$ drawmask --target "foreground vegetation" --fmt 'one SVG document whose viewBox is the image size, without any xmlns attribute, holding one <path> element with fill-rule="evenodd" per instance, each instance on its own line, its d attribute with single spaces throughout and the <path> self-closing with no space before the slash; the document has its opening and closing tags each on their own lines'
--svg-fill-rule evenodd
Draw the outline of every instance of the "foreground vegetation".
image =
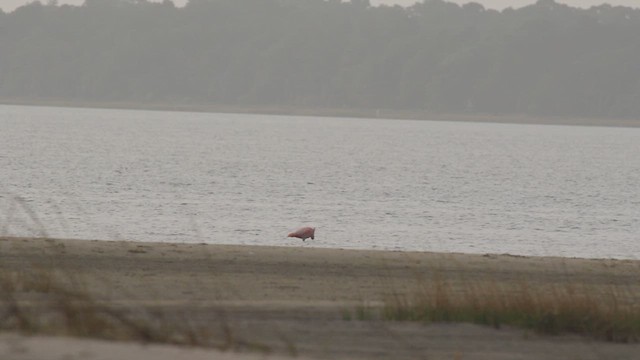
<svg viewBox="0 0 640 360">
<path fill-rule="evenodd" d="M 0 11 L 0 102 L 35 102 L 47 100 L 65 103 L 123 103 L 179 105 L 208 105 L 218 107 L 330 109 L 397 110 L 421 113 L 522 114 L 545 116 L 640 118 L 640 10 L 604 5 L 587 9 L 572 8 L 549 0 L 539 0 L 535 5 L 499 12 L 471 3 L 461 6 L 440 0 L 427 0 L 410 7 L 370 6 L 368 0 L 337 1 L 315 0 L 190 0 L 184 8 L 177 8 L 169 1 L 152 3 L 144 0 L 88 0 L 81 6 L 32 3 L 7 14 Z"/>
<path fill-rule="evenodd" d="M 402 321 L 447 322 L 467 322 L 495 327 L 512 326 L 530 329 L 543 334 L 553 334 L 572 333 L 615 342 L 636 342 L 640 340 L 640 304 L 638 295 L 629 288 L 621 290 L 612 286 L 604 289 L 582 285 L 553 285 L 543 286 L 522 282 L 518 285 L 512 286 L 489 281 L 485 283 L 466 284 L 460 288 L 440 278 L 436 278 L 411 298 L 396 295 L 389 299 L 383 311 L 383 318 Z"/>
<path fill-rule="evenodd" d="M 343 313 L 343 319 L 436 322 L 464 322 L 491 326 L 497 328 L 504 326 L 519 327 L 550 335 L 570 333 L 592 337 L 596 339 L 615 342 L 640 342 L 640 309 L 638 295 L 629 288 L 622 290 L 613 286 L 605 290 L 585 285 L 537 286 L 523 282 L 516 286 L 494 282 L 453 284 L 436 276 L 432 281 L 420 282 L 425 285 L 412 297 L 396 294 L 388 298 L 383 307 L 357 307 L 353 317 L 349 311 Z M 77 277 L 51 268 L 43 268 L 21 271 L 0 271 L 0 329 L 32 334 L 45 334 L 211 347 L 223 350 L 245 348 L 269 352 L 268 347 L 238 339 L 224 319 L 217 324 L 198 325 L 190 321 L 188 314 L 173 314 L 151 306 L 126 306 L 104 299 L 98 299 L 88 291 Z"/>
<path fill-rule="evenodd" d="M 88 291 L 77 276 L 51 267 L 28 268 L 23 271 L 7 271 L 0 266 L 0 331 L 15 331 L 28 335 L 44 335 L 67 336 L 99 339 L 195 346 L 212 348 L 224 351 L 246 349 L 268 353 L 270 348 L 260 344 L 248 342 L 238 338 L 223 317 L 220 321 L 204 325 L 193 322 L 187 314 L 176 313 L 160 307 L 139 305 L 123 305 L 110 299 L 99 299 Z"/>
<path fill-rule="evenodd" d="M 243 329 L 231 326 L 224 307 L 237 302 L 255 302 L 251 308 L 238 308 L 234 314 L 245 314 L 240 322 L 263 326 L 265 319 L 301 329 L 312 323 L 324 323 L 333 315 L 338 323 L 340 307 L 358 296 L 374 305 L 351 308 L 342 312 L 342 319 L 474 323 L 498 328 L 503 326 L 530 329 L 543 334 L 575 334 L 612 342 L 640 342 L 640 293 L 637 282 L 637 261 L 573 260 L 569 264 L 560 259 L 546 259 L 458 255 L 449 257 L 439 254 L 406 254 L 338 251 L 331 254 L 316 249 L 217 247 L 209 251 L 197 245 L 157 244 L 153 246 L 125 243 L 1 238 L 4 258 L 0 263 L 0 330 L 36 334 L 60 335 L 211 347 L 219 349 L 248 349 L 268 353 L 279 347 L 289 354 L 297 354 L 295 339 L 284 332 L 274 335 L 273 325 L 252 333 L 253 326 Z M 260 308 L 264 298 L 279 302 L 294 301 L 277 311 Z M 327 307 L 327 292 L 342 297 L 333 299 L 334 311 Z M 540 270 L 540 265 L 554 265 L 561 268 Z M 386 299 L 380 294 L 395 289 Z M 460 264 L 454 259 L 465 259 L 468 263 Z M 82 270 L 93 269 L 83 277 Z M 412 270 L 419 276 L 411 280 Z M 218 304 L 210 299 L 226 300 Z"/>
</svg>

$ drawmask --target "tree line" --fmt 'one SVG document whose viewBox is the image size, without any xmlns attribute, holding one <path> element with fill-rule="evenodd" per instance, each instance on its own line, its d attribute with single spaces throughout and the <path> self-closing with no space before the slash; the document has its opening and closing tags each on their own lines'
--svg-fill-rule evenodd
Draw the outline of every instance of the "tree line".
<svg viewBox="0 0 640 360">
<path fill-rule="evenodd" d="M 32 3 L 8 13 L 0 12 L 0 100 L 63 100 L 72 101 L 224 105 L 254 107 L 389 109 L 441 113 L 524 114 L 539 116 L 616 117 L 640 117 L 640 10 L 604 5 L 583 10 L 545 0 L 521 9 L 491 10 L 473 2 L 462 6 L 440 0 L 425 0 L 412 6 L 371 6 L 368 0 L 194 0 L 177 9 L 170 0 L 155 4 L 142 0 L 87 0 L 80 6 Z"/>
</svg>

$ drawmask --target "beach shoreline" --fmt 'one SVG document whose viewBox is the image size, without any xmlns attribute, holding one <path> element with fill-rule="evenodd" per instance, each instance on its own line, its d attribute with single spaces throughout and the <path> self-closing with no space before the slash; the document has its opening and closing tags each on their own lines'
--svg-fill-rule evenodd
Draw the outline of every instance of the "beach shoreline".
<svg viewBox="0 0 640 360">
<path fill-rule="evenodd" d="M 157 243 L 87 240 L 61 240 L 0 237 L 0 274 L 28 272 L 47 269 L 71 276 L 89 294 L 103 303 L 142 312 L 165 311 L 176 318 L 210 326 L 213 339 L 220 331 L 218 324 L 222 318 L 227 331 L 233 331 L 235 339 L 246 339 L 271 355 L 328 358 L 451 359 L 454 353 L 462 359 L 563 359 L 569 354 L 588 359 L 609 358 L 632 359 L 640 350 L 640 345 L 607 343 L 573 335 L 549 336 L 538 335 L 522 329 L 495 328 L 468 324 L 426 324 L 360 318 L 359 312 L 368 311 L 372 314 L 393 297 L 412 297 L 426 284 L 435 281 L 445 281 L 454 289 L 491 284 L 509 287 L 525 284 L 541 289 L 553 289 L 559 286 L 585 286 L 591 289 L 622 289 L 636 301 L 640 292 L 637 275 L 640 270 L 640 261 L 628 260 L 551 258 L 485 254 L 481 255 L 290 247 Z M 597 346 L 602 357 L 594 357 L 592 346 Z"/>
<path fill-rule="evenodd" d="M 130 110 L 156 111 L 237 114 L 292 116 L 315 117 L 356 118 L 396 120 L 442 121 L 543 125 L 594 126 L 617 127 L 640 127 L 640 119 L 622 118 L 596 118 L 549 116 L 536 116 L 524 114 L 451 113 L 438 113 L 421 110 L 416 110 L 340 108 L 310 108 L 271 106 L 238 106 L 219 104 L 144 103 L 116 102 L 94 102 L 52 99 L 33 100 L 29 99 L 6 99 L 0 99 L 0 105 L 40 107 L 80 108 L 99 109 Z"/>
</svg>

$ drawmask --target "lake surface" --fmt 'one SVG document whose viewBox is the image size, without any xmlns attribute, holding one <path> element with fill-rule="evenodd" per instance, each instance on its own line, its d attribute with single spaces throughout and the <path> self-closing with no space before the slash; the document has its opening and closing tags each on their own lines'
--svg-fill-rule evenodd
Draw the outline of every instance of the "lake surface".
<svg viewBox="0 0 640 360">
<path fill-rule="evenodd" d="M 66 238 L 326 247 L 610 258 L 640 258 L 640 129 L 624 128 L 298 117 L 146 111 L 0 106 L 0 235 L 28 236 L 43 235 Z M 285 238 L 287 233 L 302 225 L 317 226 L 315 241 Z"/>
</svg>

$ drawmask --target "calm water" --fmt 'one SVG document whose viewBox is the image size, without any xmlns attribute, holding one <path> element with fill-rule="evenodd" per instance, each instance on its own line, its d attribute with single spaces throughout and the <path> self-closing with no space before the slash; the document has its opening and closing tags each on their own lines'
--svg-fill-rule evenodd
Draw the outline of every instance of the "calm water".
<svg viewBox="0 0 640 360">
<path fill-rule="evenodd" d="M 284 237 L 290 230 L 303 225 L 318 226 L 316 240 L 303 246 L 592 257 L 640 258 L 640 129 L 325 118 L 0 106 L 0 235 L 45 235 L 68 238 L 281 245 L 300 246 L 302 242 Z"/>
</svg>

